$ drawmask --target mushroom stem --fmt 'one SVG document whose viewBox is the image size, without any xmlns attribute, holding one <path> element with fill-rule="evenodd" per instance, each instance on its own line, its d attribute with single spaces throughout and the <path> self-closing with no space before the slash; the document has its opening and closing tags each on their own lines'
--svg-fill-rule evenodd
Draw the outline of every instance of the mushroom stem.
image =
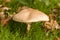
<svg viewBox="0 0 60 40">
<path fill-rule="evenodd" d="M 31 23 L 27 23 L 27 33 L 29 33 L 31 27 Z"/>
</svg>

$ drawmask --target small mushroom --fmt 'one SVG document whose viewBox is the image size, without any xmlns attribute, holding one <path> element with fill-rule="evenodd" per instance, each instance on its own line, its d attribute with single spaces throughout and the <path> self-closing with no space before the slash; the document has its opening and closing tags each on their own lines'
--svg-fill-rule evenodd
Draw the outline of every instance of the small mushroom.
<svg viewBox="0 0 60 40">
<path fill-rule="evenodd" d="M 18 22 L 22 22 L 27 24 L 27 33 L 28 33 L 31 27 L 31 23 L 34 22 L 45 21 L 49 21 L 49 17 L 44 13 L 38 10 L 36 10 L 31 8 L 27 8 L 22 10 L 21 11 L 13 16 L 13 20 Z"/>
</svg>

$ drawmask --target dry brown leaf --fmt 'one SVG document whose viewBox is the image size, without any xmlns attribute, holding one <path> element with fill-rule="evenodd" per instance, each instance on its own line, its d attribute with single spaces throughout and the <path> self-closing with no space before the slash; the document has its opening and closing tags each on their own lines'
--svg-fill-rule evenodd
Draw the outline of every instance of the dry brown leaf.
<svg viewBox="0 0 60 40">
<path fill-rule="evenodd" d="M 58 22 L 54 19 L 52 18 L 54 18 L 53 15 L 49 15 L 50 17 L 50 21 L 45 22 L 44 24 L 45 28 L 50 29 L 60 29 Z"/>
<path fill-rule="evenodd" d="M 12 0 L 5 0 L 6 3 L 8 3 Z"/>
<path fill-rule="evenodd" d="M 60 38 L 57 38 L 57 40 L 60 40 Z"/>
</svg>

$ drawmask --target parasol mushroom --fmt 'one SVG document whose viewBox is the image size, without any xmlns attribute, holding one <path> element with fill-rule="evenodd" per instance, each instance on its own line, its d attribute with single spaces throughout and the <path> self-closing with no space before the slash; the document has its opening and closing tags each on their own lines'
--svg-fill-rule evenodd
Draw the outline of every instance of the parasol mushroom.
<svg viewBox="0 0 60 40">
<path fill-rule="evenodd" d="M 30 8 L 26 8 L 22 10 L 18 13 L 13 16 L 13 20 L 18 22 L 22 22 L 27 24 L 27 33 L 28 33 L 31 27 L 31 23 L 34 22 L 45 21 L 49 21 L 49 17 L 44 13 L 38 10 L 37 10 Z"/>
</svg>

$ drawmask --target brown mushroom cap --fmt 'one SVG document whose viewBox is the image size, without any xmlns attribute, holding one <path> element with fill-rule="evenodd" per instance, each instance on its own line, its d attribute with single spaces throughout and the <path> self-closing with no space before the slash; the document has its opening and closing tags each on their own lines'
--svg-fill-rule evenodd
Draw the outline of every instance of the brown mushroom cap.
<svg viewBox="0 0 60 40">
<path fill-rule="evenodd" d="M 38 10 L 32 9 L 33 8 L 28 8 L 26 9 L 25 9 L 21 11 L 15 15 L 13 16 L 13 20 L 19 22 L 32 22 L 45 21 L 49 21 L 49 17 L 44 13 Z"/>
</svg>

